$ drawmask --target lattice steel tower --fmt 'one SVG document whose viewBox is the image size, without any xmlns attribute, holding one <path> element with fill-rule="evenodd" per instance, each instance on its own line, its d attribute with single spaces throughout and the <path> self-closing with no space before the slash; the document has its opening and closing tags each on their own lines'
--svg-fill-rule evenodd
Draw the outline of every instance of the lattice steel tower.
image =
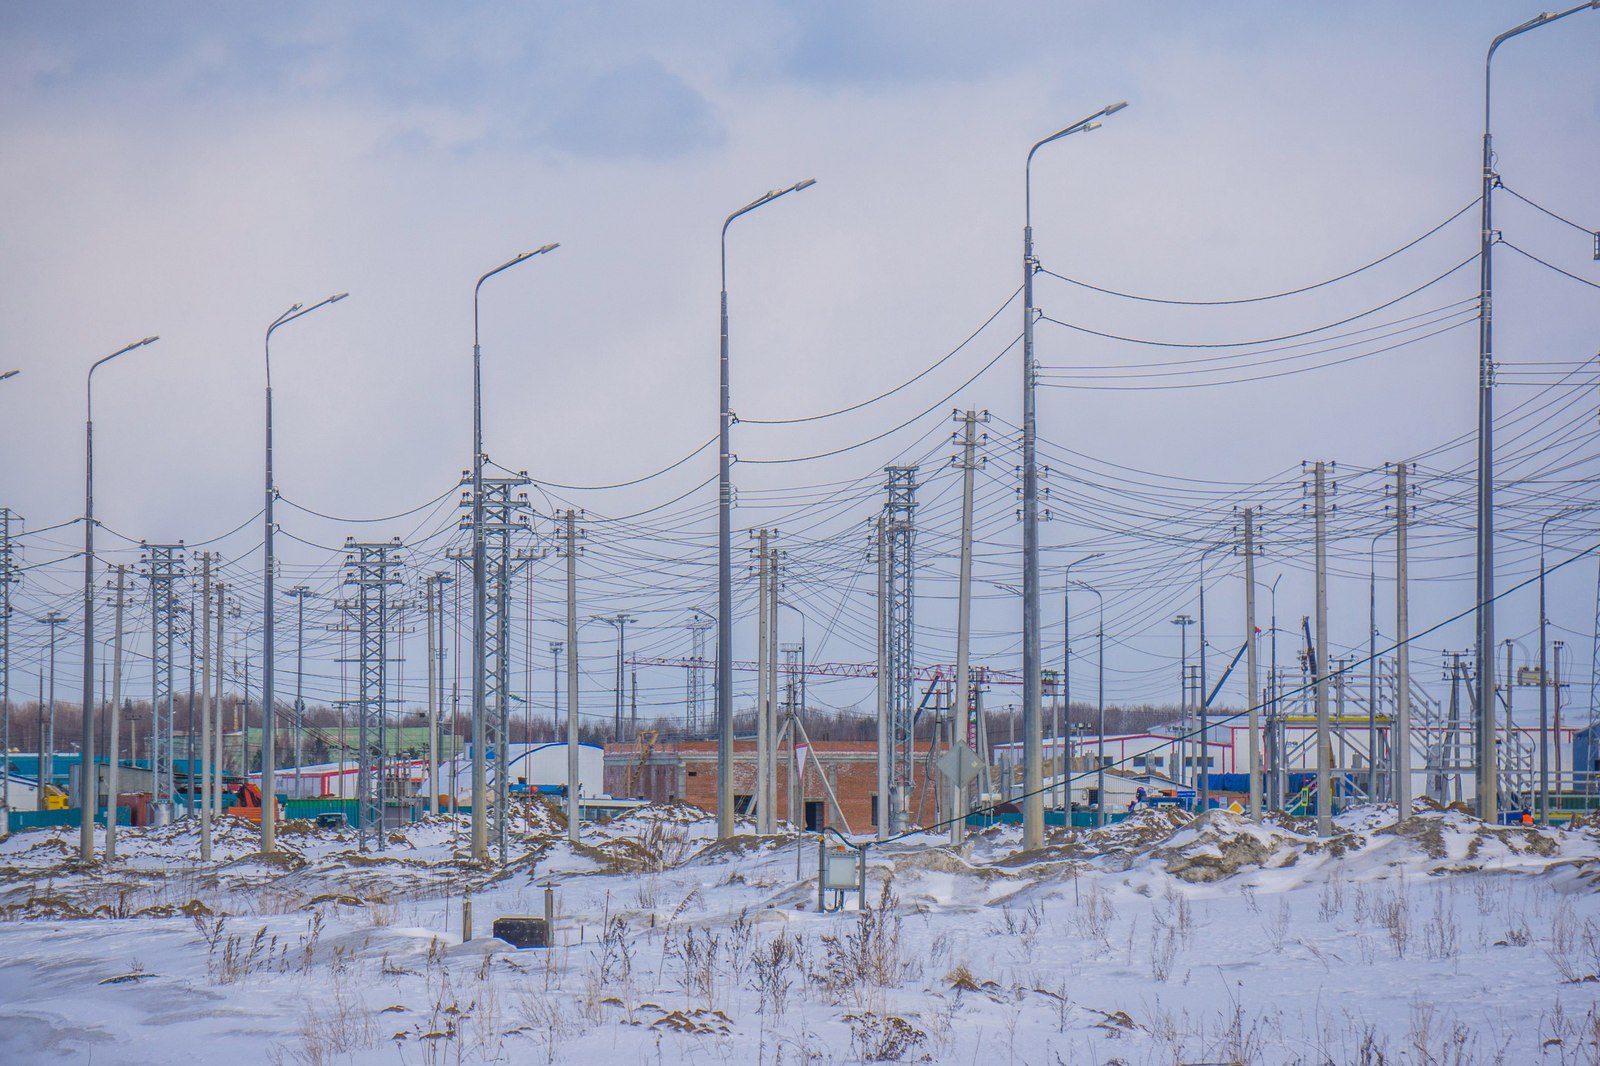
<svg viewBox="0 0 1600 1066">
<path fill-rule="evenodd" d="M 507 860 L 509 784 L 512 776 L 508 746 L 510 736 L 509 719 L 514 698 L 511 689 L 513 638 L 511 596 L 513 580 L 536 555 L 531 549 L 531 509 L 526 492 L 513 491 L 530 483 L 525 473 L 513 477 L 483 478 L 482 514 L 487 588 L 484 625 L 486 690 L 483 752 L 473 757 L 493 761 L 492 800 L 488 803 L 490 819 L 488 834 L 496 843 L 502 864 Z M 463 524 L 470 528 L 472 508 L 470 475 L 465 477 L 463 504 L 469 514 Z"/>
<path fill-rule="evenodd" d="M 358 706 L 359 710 L 357 801 L 357 825 L 361 851 L 367 850 L 369 840 L 375 840 L 377 851 L 385 850 L 385 828 L 384 824 L 387 740 L 389 587 L 400 584 L 398 554 L 403 548 L 398 538 L 387 542 L 346 542 L 346 584 L 356 587 L 355 607 L 359 662 Z"/>
<path fill-rule="evenodd" d="M 173 648 L 177 622 L 181 609 L 174 584 L 186 574 L 183 543 L 173 544 L 141 544 L 144 573 L 150 587 L 152 618 L 152 733 L 154 742 L 152 751 L 153 799 L 157 802 L 174 803 L 176 792 L 174 759 Z"/>
<path fill-rule="evenodd" d="M 914 770 L 915 657 L 914 636 L 914 516 L 917 467 L 885 467 L 887 475 L 887 499 L 884 510 L 887 560 L 887 654 L 890 733 L 893 755 L 891 766 L 891 826 L 896 833 L 909 829 L 909 806 Z"/>
<path fill-rule="evenodd" d="M 715 626 L 714 621 L 704 616 L 697 609 L 694 619 L 686 625 L 690 632 L 692 643 L 692 652 L 687 672 L 687 691 L 685 732 L 692 735 L 699 732 L 706 720 L 704 712 L 706 695 L 705 672 L 708 667 L 706 656 L 707 633 Z"/>
</svg>

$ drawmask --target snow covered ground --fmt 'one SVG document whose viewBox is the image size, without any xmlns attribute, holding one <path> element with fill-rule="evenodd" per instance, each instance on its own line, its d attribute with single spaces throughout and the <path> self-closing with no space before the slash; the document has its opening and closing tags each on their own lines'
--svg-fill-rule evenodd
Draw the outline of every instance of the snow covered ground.
<svg viewBox="0 0 1600 1066">
<path fill-rule="evenodd" d="M 817 912 L 815 838 L 742 836 L 718 845 L 713 822 L 689 808 L 645 808 L 605 826 L 585 826 L 585 844 L 569 848 L 556 813 L 535 811 L 508 869 L 483 870 L 464 860 L 460 828 L 441 817 L 395 833 L 383 854 L 359 854 L 354 833 L 285 826 L 279 857 L 255 855 L 254 827 L 227 822 L 210 865 L 199 864 L 197 834 L 187 825 L 120 832 L 116 866 L 76 869 L 76 829 L 25 833 L 0 842 L 0 1054 L 1 1063 L 776 1063 L 907 1061 L 1001 1064 L 1337 1063 L 1341 1064 L 1600 1063 L 1600 830 L 1486 828 L 1460 812 L 1430 810 L 1394 828 L 1393 811 L 1370 807 L 1344 815 L 1332 840 L 1318 840 L 1304 822 L 1255 826 L 1221 811 L 1198 819 L 1149 811 L 1109 829 L 1056 832 L 1040 852 L 1022 853 L 1013 827 L 976 834 L 958 852 L 931 836 L 870 849 L 868 911 Z M 487 935 L 495 916 L 541 914 L 544 883 L 556 885 L 559 943 L 550 950 L 514 950 Z M 461 942 L 462 895 L 471 891 L 476 939 Z"/>
</svg>

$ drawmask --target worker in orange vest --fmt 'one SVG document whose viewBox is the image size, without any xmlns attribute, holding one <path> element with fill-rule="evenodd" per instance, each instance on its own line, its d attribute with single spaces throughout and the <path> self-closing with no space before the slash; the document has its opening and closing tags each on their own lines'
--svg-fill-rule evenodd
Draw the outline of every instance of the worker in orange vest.
<svg viewBox="0 0 1600 1066">
<path fill-rule="evenodd" d="M 1521 823 L 1525 826 L 1532 826 L 1535 822 L 1530 810 L 1524 809 L 1521 813 Z"/>
</svg>

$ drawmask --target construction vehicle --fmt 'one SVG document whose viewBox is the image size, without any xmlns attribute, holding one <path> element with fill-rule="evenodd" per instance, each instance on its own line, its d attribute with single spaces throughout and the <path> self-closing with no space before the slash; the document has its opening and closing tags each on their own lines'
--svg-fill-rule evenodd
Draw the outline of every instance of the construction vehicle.
<svg viewBox="0 0 1600 1066">
<path fill-rule="evenodd" d="M 235 798 L 235 803 L 227 808 L 224 813 L 259 824 L 262 816 L 262 793 L 259 786 L 246 782 L 230 792 Z M 277 817 L 281 821 L 285 815 L 282 802 L 276 804 Z"/>
</svg>

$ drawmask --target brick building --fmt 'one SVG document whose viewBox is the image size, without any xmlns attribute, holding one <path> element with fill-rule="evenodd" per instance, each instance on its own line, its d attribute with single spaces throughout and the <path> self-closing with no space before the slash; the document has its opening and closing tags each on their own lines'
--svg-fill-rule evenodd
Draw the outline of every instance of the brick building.
<svg viewBox="0 0 1600 1066">
<path fill-rule="evenodd" d="M 829 826 L 857 833 L 871 832 L 877 825 L 877 747 L 873 741 L 820 741 L 813 743 L 803 759 L 801 804 L 791 813 L 790 776 L 791 757 L 786 745 L 777 758 L 776 817 L 814 830 Z M 642 798 L 657 802 L 685 802 L 715 814 L 717 797 L 717 743 L 709 740 L 665 741 L 655 744 L 606 744 L 604 777 L 606 793 L 616 798 Z M 733 760 L 735 812 L 749 812 L 756 789 L 755 740 L 736 740 Z M 937 822 L 937 792 L 925 786 L 926 777 L 940 775 L 929 766 L 927 743 L 919 744 L 911 806 L 913 823 Z M 837 798 L 838 809 L 828 795 L 829 787 Z"/>
</svg>

